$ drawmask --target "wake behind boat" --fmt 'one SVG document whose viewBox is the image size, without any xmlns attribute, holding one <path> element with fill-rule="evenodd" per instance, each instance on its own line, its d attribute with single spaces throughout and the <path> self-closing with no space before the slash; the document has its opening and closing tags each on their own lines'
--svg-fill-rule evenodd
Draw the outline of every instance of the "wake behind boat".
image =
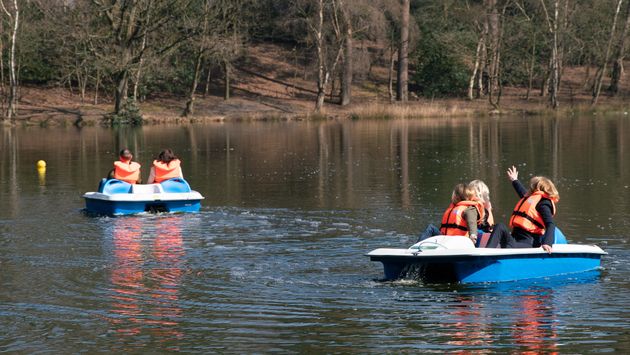
<svg viewBox="0 0 630 355">
<path fill-rule="evenodd" d="M 100 184 L 98 192 L 88 192 L 83 195 L 86 202 L 86 212 L 105 215 L 123 215 L 147 212 L 198 212 L 200 208 L 200 201 L 205 198 L 197 191 L 193 191 L 185 180 L 181 178 L 174 178 L 160 183 L 150 184 L 131 184 L 115 179 L 105 180 Z"/>
<path fill-rule="evenodd" d="M 552 253 L 547 253 L 541 248 L 512 248 L 508 249 L 488 248 L 476 248 L 468 237 L 452 236 L 435 236 L 415 244 L 409 248 L 384 248 L 376 249 L 366 254 L 373 261 L 383 262 L 385 280 L 396 280 L 414 273 L 426 282 L 458 282 L 465 283 L 510 281 L 546 277 L 590 271 L 600 268 L 601 256 L 608 254 L 596 245 L 554 244 Z"/>
</svg>

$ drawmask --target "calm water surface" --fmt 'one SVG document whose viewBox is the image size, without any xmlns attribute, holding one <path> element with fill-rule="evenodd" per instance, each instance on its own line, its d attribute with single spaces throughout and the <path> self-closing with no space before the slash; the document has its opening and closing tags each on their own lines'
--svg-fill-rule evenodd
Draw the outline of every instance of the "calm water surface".
<svg viewBox="0 0 630 355">
<path fill-rule="evenodd" d="M 451 352 L 630 352 L 630 248 L 627 242 L 630 218 L 630 120 L 626 118 L 524 118 L 330 122 L 230 123 L 192 126 L 159 126 L 136 129 L 72 128 L 0 128 L 0 352 L 195 352 L 199 353 L 306 352 L 346 353 Z M 381 263 L 371 263 L 363 254 L 377 247 L 407 247 L 428 223 L 437 223 L 448 202 L 453 184 L 478 177 L 488 182 L 498 219 L 505 222 L 517 198 L 503 172 L 512 164 L 517 165 L 524 180 L 535 173 L 553 177 L 561 193 L 557 223 L 572 242 L 598 244 L 611 254 L 603 259 L 603 271 L 573 277 L 513 283 L 470 285 L 426 285 L 410 280 L 383 284 Z M 151 158 L 163 147 L 171 147 L 182 158 L 185 178 L 206 197 L 201 213 L 185 215 L 146 215 L 113 218 L 84 216 L 82 193 L 94 190 L 123 145 L 132 148 L 147 177 Z M 45 175 L 38 175 L 34 163 L 41 158 L 49 163 Z"/>
</svg>

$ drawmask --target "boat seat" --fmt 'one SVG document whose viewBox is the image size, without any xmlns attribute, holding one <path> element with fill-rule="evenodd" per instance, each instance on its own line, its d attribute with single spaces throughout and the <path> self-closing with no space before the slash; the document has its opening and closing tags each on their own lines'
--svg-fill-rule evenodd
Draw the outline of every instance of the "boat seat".
<svg viewBox="0 0 630 355">
<path fill-rule="evenodd" d="M 136 185 L 132 185 L 131 192 L 135 194 L 151 194 L 160 193 L 162 192 L 159 184 L 134 184 Z"/>
<path fill-rule="evenodd" d="M 130 193 L 132 185 L 126 182 L 120 180 L 114 179 L 110 179 L 100 184 L 99 188 L 99 192 L 110 195 L 115 194 L 125 194 Z"/>
<path fill-rule="evenodd" d="M 161 185 L 165 193 L 186 193 L 192 191 L 187 181 L 181 178 L 174 178 L 161 182 Z"/>
</svg>

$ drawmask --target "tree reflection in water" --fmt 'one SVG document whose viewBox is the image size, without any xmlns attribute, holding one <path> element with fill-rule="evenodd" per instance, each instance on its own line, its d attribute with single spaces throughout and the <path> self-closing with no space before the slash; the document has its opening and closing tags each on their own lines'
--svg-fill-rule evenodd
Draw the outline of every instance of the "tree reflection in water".
<svg viewBox="0 0 630 355">
<path fill-rule="evenodd" d="M 183 271 L 182 266 L 185 256 L 178 216 L 159 216 L 155 218 L 142 216 L 138 217 L 124 217 L 112 219 L 113 229 L 113 260 L 111 276 L 111 314 L 110 320 L 114 332 L 122 336 L 134 336 L 147 332 L 161 342 L 183 338 L 183 333 L 178 327 L 182 312 L 179 304 L 179 288 Z"/>
</svg>

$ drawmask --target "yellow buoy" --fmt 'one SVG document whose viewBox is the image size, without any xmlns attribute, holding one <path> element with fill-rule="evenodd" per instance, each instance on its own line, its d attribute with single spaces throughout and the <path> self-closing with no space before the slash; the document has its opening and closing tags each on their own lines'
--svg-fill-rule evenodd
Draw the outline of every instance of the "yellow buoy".
<svg viewBox="0 0 630 355">
<path fill-rule="evenodd" d="M 43 160 L 39 160 L 37 163 L 37 168 L 40 169 L 46 168 L 46 162 Z"/>
</svg>

